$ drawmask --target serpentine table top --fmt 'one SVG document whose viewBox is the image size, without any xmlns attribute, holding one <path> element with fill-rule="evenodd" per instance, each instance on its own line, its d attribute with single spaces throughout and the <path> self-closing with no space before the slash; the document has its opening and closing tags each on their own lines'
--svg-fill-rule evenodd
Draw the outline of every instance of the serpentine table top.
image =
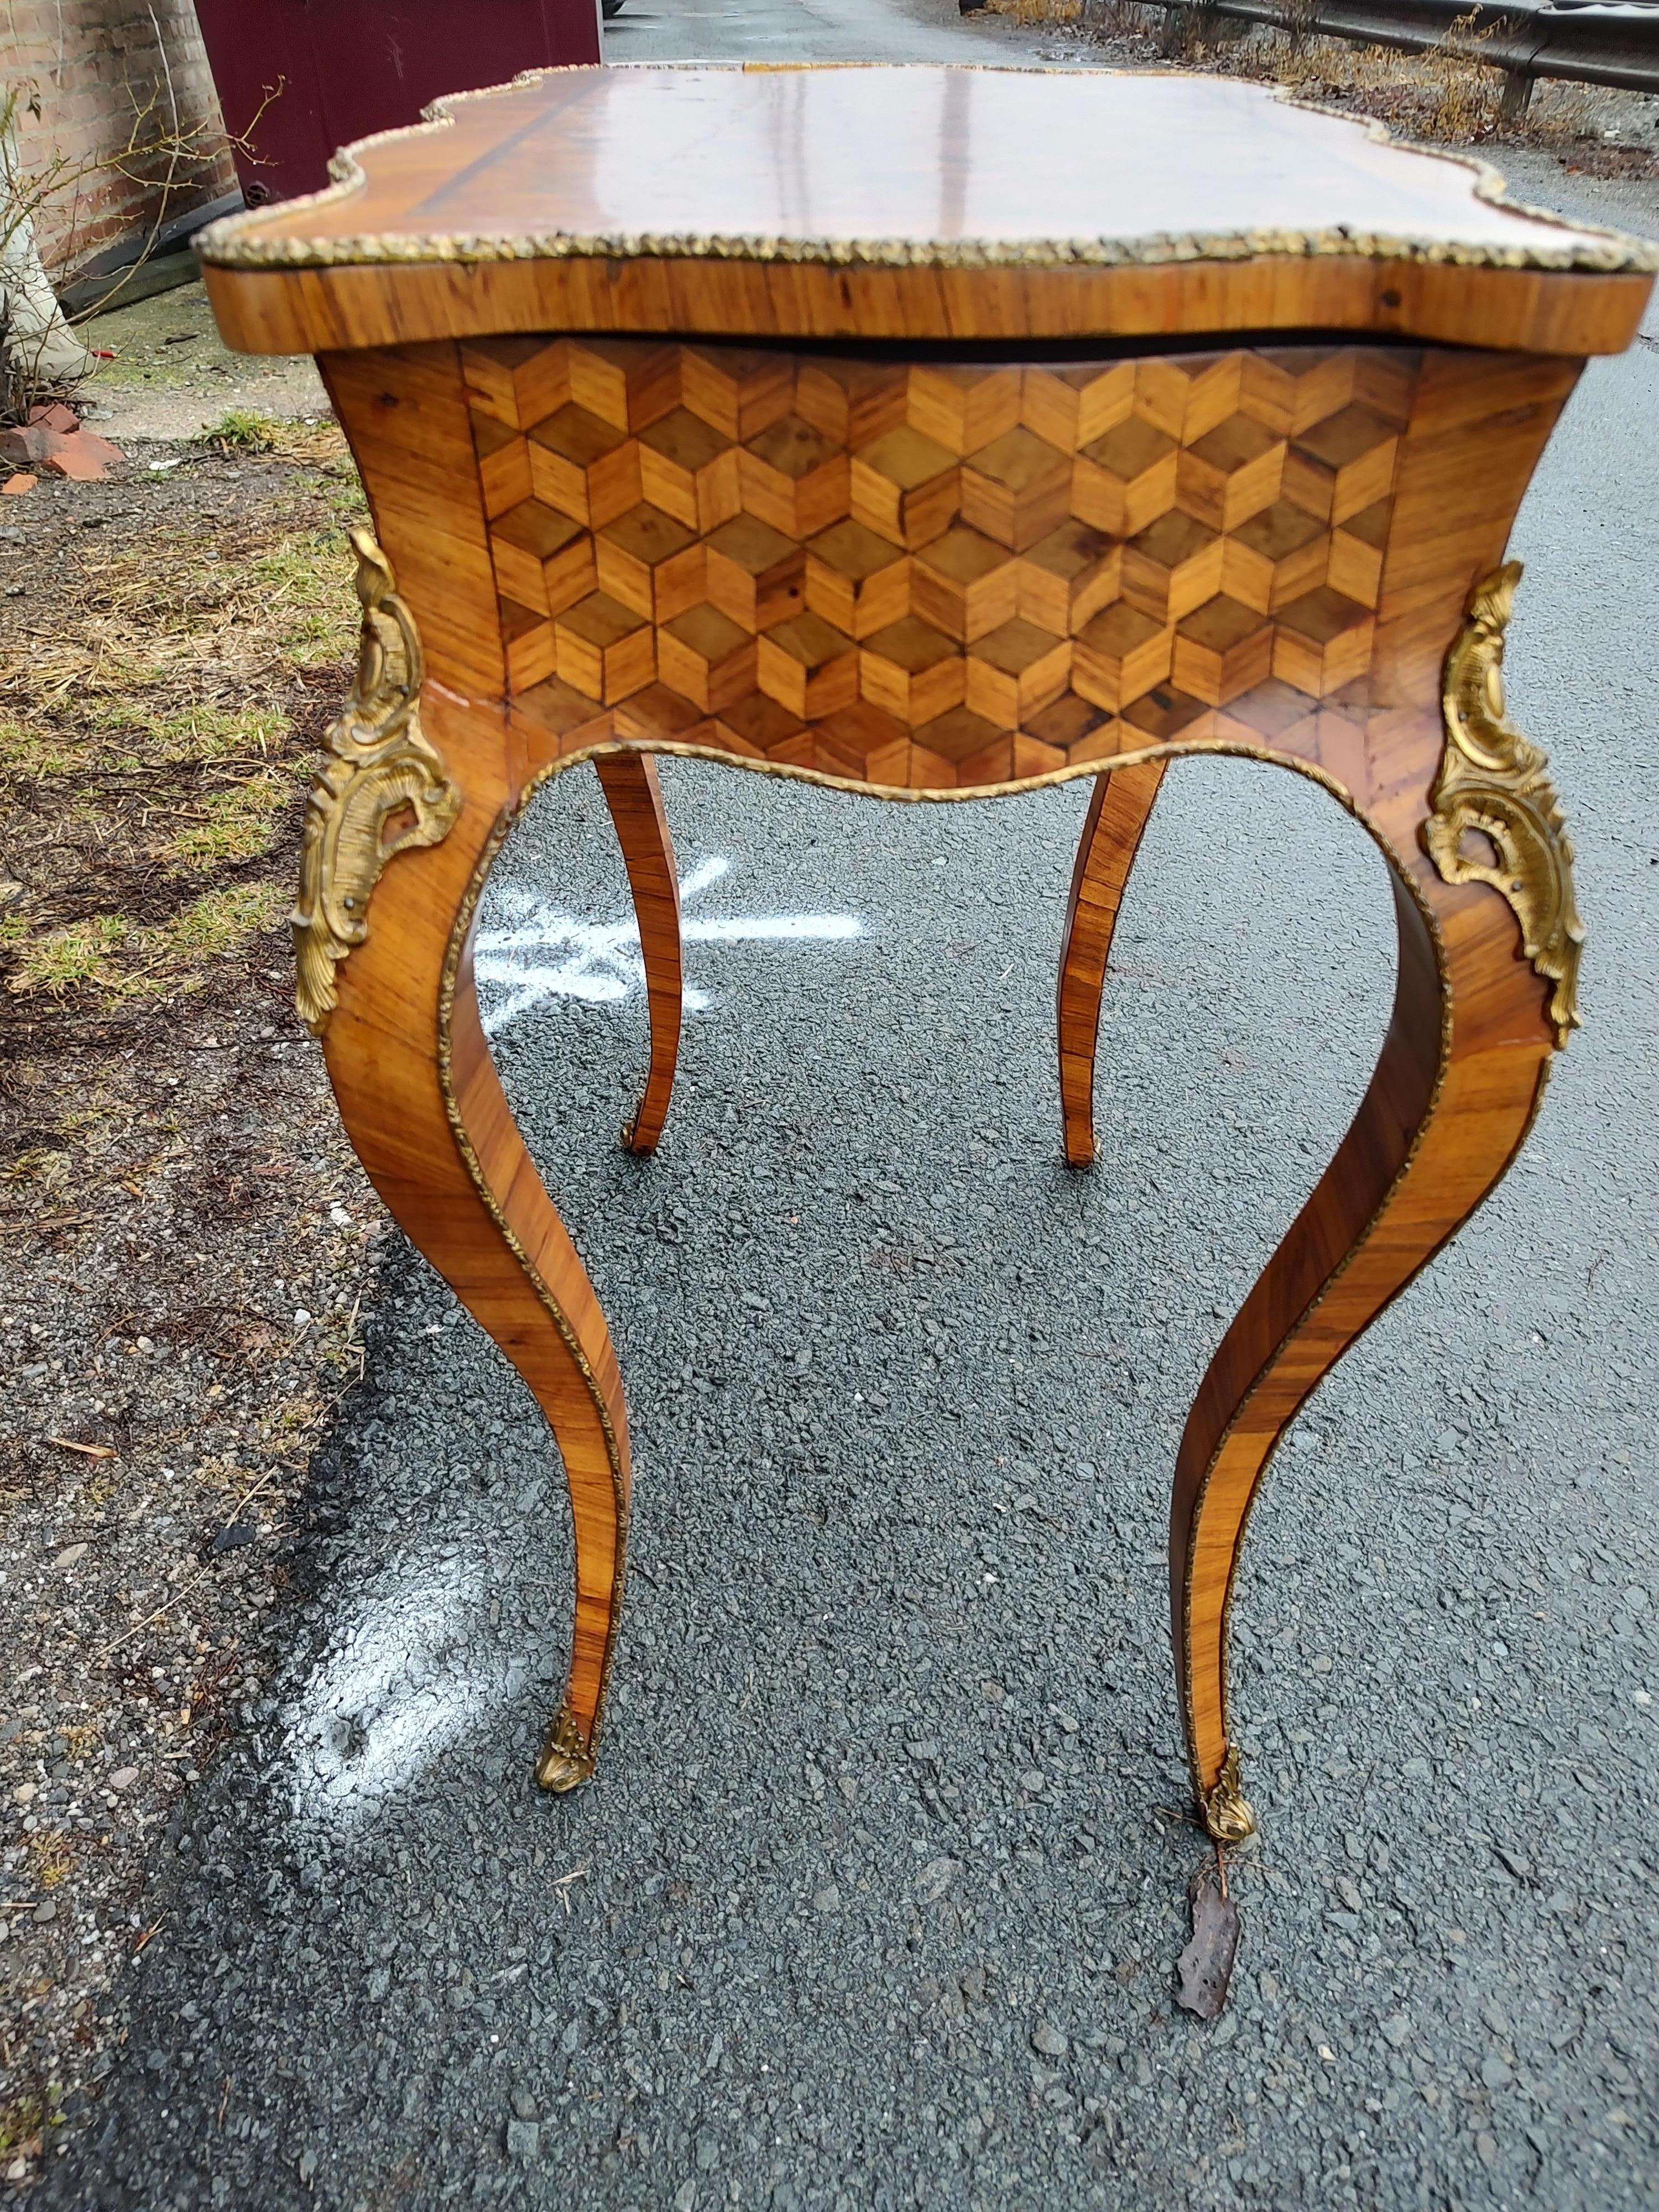
<svg viewBox="0 0 1659 2212">
<path fill-rule="evenodd" d="M 537 1771 L 556 1790 L 589 1775 L 617 1626 L 630 1484 L 625 1404 L 605 1319 L 495 1080 L 472 987 L 471 926 L 492 860 L 527 795 L 547 776 L 593 761 L 629 866 L 648 974 L 653 1057 L 630 1147 L 657 1145 L 674 1075 L 682 988 L 677 876 L 653 756 L 675 753 L 906 800 L 957 799 L 1087 776 L 1094 784 L 1066 919 L 1057 1012 L 1061 1123 L 1067 1160 L 1089 1165 L 1097 1025 L 1114 924 L 1164 769 L 1184 755 L 1228 752 L 1309 776 L 1368 830 L 1393 880 L 1400 951 L 1394 1019 L 1353 1126 L 1213 1354 L 1174 1466 L 1170 1563 L 1175 1661 L 1198 1805 L 1221 1844 L 1253 1826 L 1227 1715 L 1226 1619 L 1248 1509 L 1279 1440 L 1322 1376 L 1477 1206 L 1522 1145 L 1577 1013 L 1578 921 L 1570 842 L 1544 755 L 1507 720 L 1500 662 L 1519 569 L 1503 556 L 1518 502 L 1585 359 L 1632 341 L 1659 260 L 1655 246 L 1507 204 L 1492 173 L 1239 82 L 1176 75 L 927 67 L 558 70 L 443 104 L 434 120 L 347 150 L 329 191 L 219 223 L 198 241 L 211 301 L 233 346 L 315 353 L 365 480 L 377 533 L 357 532 L 362 660 L 310 799 L 295 920 L 301 1014 L 319 1035 L 350 1135 L 390 1209 L 514 1363 L 548 1415 L 569 1477 L 576 1552 L 572 1668 Z"/>
</svg>

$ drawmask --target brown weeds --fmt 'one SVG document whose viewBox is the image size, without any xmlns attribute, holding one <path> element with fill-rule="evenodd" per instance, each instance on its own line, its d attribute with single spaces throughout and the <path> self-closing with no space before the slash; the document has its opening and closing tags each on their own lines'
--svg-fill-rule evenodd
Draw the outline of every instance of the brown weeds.
<svg viewBox="0 0 1659 2212">
<path fill-rule="evenodd" d="M 1524 117 L 1503 113 L 1505 71 L 1485 58 L 1492 33 L 1478 29 L 1474 9 L 1454 24 L 1436 48 L 1414 53 L 1318 35 L 1315 0 L 1285 0 L 1285 30 L 1248 26 L 1195 1 L 1182 11 L 1178 27 L 1168 9 L 1133 0 L 1084 0 L 1080 18 L 1089 34 L 1110 42 L 1141 37 L 1167 53 L 1172 28 L 1181 34 L 1177 65 L 1286 85 L 1300 98 L 1375 118 L 1400 137 L 1460 148 L 1516 139 L 1546 147 L 1576 166 L 1589 158 L 1598 168 L 1613 161 L 1619 173 L 1654 173 L 1655 156 L 1638 147 L 1604 148 L 1599 118 L 1606 96 L 1600 89 L 1539 80 Z M 1024 21 L 1079 20 L 1068 0 L 989 0 L 990 5 Z"/>
</svg>

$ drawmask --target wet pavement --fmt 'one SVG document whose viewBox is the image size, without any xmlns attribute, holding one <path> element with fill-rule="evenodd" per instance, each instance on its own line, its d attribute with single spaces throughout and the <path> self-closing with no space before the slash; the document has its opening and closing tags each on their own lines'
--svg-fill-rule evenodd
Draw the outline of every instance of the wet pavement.
<svg viewBox="0 0 1659 2212">
<path fill-rule="evenodd" d="M 503 852 L 483 913 L 485 1000 L 503 1079 L 613 1323 L 635 1439 L 634 1570 L 599 1778 L 565 1800 L 534 1791 L 530 1761 L 562 1675 L 568 1616 L 568 1510 L 547 1433 L 510 1369 L 412 1255 L 392 1259 L 368 1372 L 319 1471 L 284 1675 L 175 1826 L 122 2063 L 38 2202 L 105 2207 L 391 2207 L 479 2202 L 624 2208 L 1150 2205 L 1635 2207 L 1650 2202 L 1656 2141 L 1654 1304 L 1656 862 L 1651 806 L 1657 352 L 1593 367 L 1543 466 L 1516 543 L 1529 561 L 1509 657 L 1516 719 L 1551 750 L 1580 857 L 1587 1014 L 1516 1173 L 1327 1385 L 1281 1455 L 1255 1520 L 1237 1607 L 1237 1714 L 1264 1840 L 1237 1868 L 1246 1936 L 1232 2006 L 1212 2030 L 1173 2011 L 1171 1974 L 1196 1862 L 1165 1640 L 1163 1540 L 1174 1443 L 1209 1350 L 1344 1127 L 1378 1047 L 1391 984 L 1387 886 L 1364 835 L 1311 786 L 1245 763 L 1183 763 L 1170 775 L 1125 912 L 1103 1033 L 1099 1168 L 1079 1177 L 1060 1164 L 1051 1028 L 1054 972 L 1082 792 L 941 808 L 887 807 L 678 763 L 663 775 L 688 894 L 691 1007 L 669 1133 L 650 1163 L 616 1147 L 645 1059 L 644 995 L 605 815 L 586 770 L 545 792 Z M 1638 221 L 1641 195 L 1566 180 L 1583 210 Z"/>
</svg>

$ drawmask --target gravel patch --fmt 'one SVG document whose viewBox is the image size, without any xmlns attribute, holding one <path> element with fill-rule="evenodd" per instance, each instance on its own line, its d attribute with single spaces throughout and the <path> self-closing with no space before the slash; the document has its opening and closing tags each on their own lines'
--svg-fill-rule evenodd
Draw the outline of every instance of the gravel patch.
<svg viewBox="0 0 1659 2212">
<path fill-rule="evenodd" d="M 0 562 L 8 621 L 0 685 L 0 775 L 7 820 L 0 866 L 0 1355 L 7 1382 L 0 1504 L 0 2175 L 26 2181 L 55 2119 L 73 2110 L 121 2033 L 123 1974 L 157 1932 L 140 1899 L 146 1859 L 270 1663 L 268 1623 L 286 1577 L 285 1532 L 310 1445 L 362 1361 L 353 1327 L 381 1224 L 336 1115 L 314 1045 L 295 1038 L 283 907 L 306 760 L 342 690 L 343 667 L 294 665 L 275 623 L 224 622 L 215 581 L 327 511 L 286 467 L 195 453 L 154 474 L 141 447 L 109 483 L 49 485 L 5 503 Z"/>
</svg>

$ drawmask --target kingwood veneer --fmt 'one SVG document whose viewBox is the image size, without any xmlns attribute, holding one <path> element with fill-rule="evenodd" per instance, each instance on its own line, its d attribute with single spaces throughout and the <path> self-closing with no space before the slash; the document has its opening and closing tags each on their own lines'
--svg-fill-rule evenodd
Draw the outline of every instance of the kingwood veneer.
<svg viewBox="0 0 1659 2212">
<path fill-rule="evenodd" d="M 1489 174 L 1231 82 L 1086 72 L 695 68 L 556 71 L 451 103 L 435 122 L 356 149 L 329 193 L 221 225 L 201 242 L 211 299 L 233 345 L 315 352 L 366 481 L 380 543 L 359 534 L 363 665 L 311 801 L 295 919 L 301 1012 L 319 1032 L 351 1137 L 389 1207 L 532 1385 L 559 1441 L 574 1501 L 577 1584 L 572 1671 L 538 1772 L 555 1790 L 590 1773 L 622 1588 L 629 1476 L 623 1395 L 604 1316 L 510 1115 L 483 1042 L 471 975 L 472 922 L 493 857 L 531 789 L 577 761 L 595 760 L 627 860 L 651 975 L 652 1071 L 629 1142 L 657 1142 L 673 1075 L 680 1000 L 678 889 L 651 755 L 690 755 L 892 798 L 944 799 L 1095 779 L 1071 900 L 1058 1011 L 1066 1151 L 1088 1163 L 1097 1019 L 1114 921 L 1165 765 L 1193 753 L 1245 754 L 1306 775 L 1365 825 L 1391 872 L 1400 937 L 1396 1004 L 1374 1078 L 1339 1152 L 1221 1342 L 1190 1414 L 1175 1471 L 1170 1558 L 1175 1650 L 1195 1787 L 1212 1832 L 1224 1841 L 1252 1826 L 1226 1720 L 1225 1618 L 1247 1510 L 1273 1449 L 1310 1390 L 1504 1174 L 1573 1024 L 1580 939 L 1567 841 L 1543 759 L 1505 720 L 1499 665 L 1517 569 L 1502 563 L 1511 519 L 1584 356 L 1628 343 L 1650 285 L 1655 249 L 1502 204 Z"/>
</svg>

